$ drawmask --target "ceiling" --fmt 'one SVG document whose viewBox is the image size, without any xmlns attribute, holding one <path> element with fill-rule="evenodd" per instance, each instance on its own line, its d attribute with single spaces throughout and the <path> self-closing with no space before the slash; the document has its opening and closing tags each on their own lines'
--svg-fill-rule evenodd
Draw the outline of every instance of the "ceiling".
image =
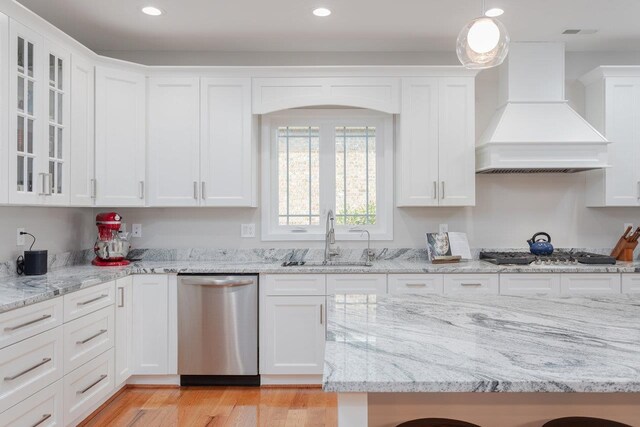
<svg viewBox="0 0 640 427">
<path fill-rule="evenodd" d="M 480 14 L 481 0 L 87 0 L 17 0 L 95 51 L 137 51 L 141 50 L 188 51 L 454 51 L 457 33 L 467 20 Z M 565 41 L 569 51 L 640 50 L 640 0 L 486 0 L 487 7 L 502 7 L 506 12 L 501 18 L 515 41 Z M 145 16 L 139 9 L 147 4 L 164 9 L 165 14 L 159 17 Z M 562 31 L 569 28 L 598 29 L 598 33 L 590 35 L 561 35 Z M 317 6 L 329 7 L 334 13 L 326 18 L 314 17 L 311 12 Z"/>
</svg>

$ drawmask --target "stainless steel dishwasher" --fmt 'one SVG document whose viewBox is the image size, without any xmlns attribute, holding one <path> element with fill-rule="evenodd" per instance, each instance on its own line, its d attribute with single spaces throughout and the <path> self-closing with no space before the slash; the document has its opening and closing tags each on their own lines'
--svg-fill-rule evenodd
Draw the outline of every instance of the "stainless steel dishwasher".
<svg viewBox="0 0 640 427">
<path fill-rule="evenodd" d="M 178 373 L 181 377 L 181 385 L 259 385 L 258 364 L 258 277 L 254 275 L 225 276 L 221 275 L 179 275 L 178 280 Z"/>
</svg>

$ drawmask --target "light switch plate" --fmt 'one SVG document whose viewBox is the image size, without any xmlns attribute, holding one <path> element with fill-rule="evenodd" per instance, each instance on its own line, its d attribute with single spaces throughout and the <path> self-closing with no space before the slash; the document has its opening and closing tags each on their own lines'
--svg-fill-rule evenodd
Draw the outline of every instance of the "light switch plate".
<svg viewBox="0 0 640 427">
<path fill-rule="evenodd" d="M 25 228 L 17 228 L 17 238 L 16 242 L 17 246 L 24 246 L 25 244 L 25 235 L 21 235 L 20 233 L 25 231 Z"/>
<path fill-rule="evenodd" d="M 131 236 L 134 237 L 142 237 L 142 225 L 140 224 L 132 224 L 132 229 Z"/>
<path fill-rule="evenodd" d="M 444 233 L 448 232 L 448 224 L 439 224 L 439 231 L 440 233 Z"/>
<path fill-rule="evenodd" d="M 244 238 L 254 238 L 256 234 L 256 226 L 253 222 L 252 224 L 241 224 L 241 237 Z"/>
</svg>

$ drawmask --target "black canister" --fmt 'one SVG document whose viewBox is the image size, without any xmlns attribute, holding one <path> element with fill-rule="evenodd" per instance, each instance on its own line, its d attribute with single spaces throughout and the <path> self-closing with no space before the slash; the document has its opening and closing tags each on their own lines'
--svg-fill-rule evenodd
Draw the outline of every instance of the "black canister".
<svg viewBox="0 0 640 427">
<path fill-rule="evenodd" d="M 23 274 L 28 276 L 39 275 L 43 275 L 47 273 L 47 266 L 48 250 L 29 250 L 24 252 L 24 256 L 18 257 L 17 266 L 18 274 Z"/>
</svg>

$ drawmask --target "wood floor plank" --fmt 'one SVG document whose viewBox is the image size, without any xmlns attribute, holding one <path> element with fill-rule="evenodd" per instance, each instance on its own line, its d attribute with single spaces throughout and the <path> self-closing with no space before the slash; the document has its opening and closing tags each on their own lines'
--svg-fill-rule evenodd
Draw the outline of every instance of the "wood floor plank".
<svg viewBox="0 0 640 427">
<path fill-rule="evenodd" d="M 337 427 L 337 400 L 335 394 L 326 393 L 317 388 L 196 387 L 184 387 L 182 388 L 128 388 L 90 419 L 86 420 L 83 426 L 90 427 L 108 426 L 121 427 L 311 427 Z"/>
</svg>

